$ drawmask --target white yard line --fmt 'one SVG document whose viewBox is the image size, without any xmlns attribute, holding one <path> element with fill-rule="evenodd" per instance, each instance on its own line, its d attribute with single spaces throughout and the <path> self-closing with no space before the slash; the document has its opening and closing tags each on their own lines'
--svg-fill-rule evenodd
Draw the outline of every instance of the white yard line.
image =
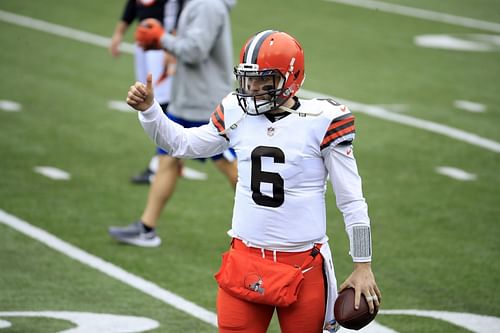
<svg viewBox="0 0 500 333">
<path fill-rule="evenodd" d="M 373 0 L 323 0 L 325 1 L 338 3 L 391 13 L 426 20 L 439 22 L 453 25 L 499 33 L 500 31 L 500 24 L 498 23 L 490 22 L 438 12 L 410 7 Z"/>
<path fill-rule="evenodd" d="M 344 100 L 346 104 L 353 110 L 367 114 L 371 116 L 398 123 L 422 129 L 446 136 L 464 142 L 498 153 L 500 153 L 500 143 L 480 136 L 444 125 L 421 119 L 395 113 L 381 107 L 369 105 L 357 102 Z M 0 10 L 0 20 L 25 27 L 45 32 L 99 46 L 108 47 L 111 41 L 109 38 L 69 28 L 63 26 Z M 309 91 L 301 89 L 298 95 L 308 98 L 328 95 L 317 92 Z M 330 1 L 344 2 L 348 4 L 360 3 L 379 4 L 384 4 L 374 1 L 325 0 Z M 122 43 L 123 51 L 129 53 L 133 53 L 133 45 L 129 43 Z M 497 24 L 499 27 L 500 32 L 500 24 Z M 339 101 L 343 99 L 338 98 Z"/>
<path fill-rule="evenodd" d="M 154 283 L 128 272 L 121 268 L 68 243 L 60 239 L 44 230 L 32 225 L 27 222 L 22 220 L 15 216 L 11 215 L 0 209 L 0 222 L 34 239 L 59 252 L 122 282 L 171 306 L 216 327 L 217 323 L 216 314 L 201 307 L 185 299 L 178 295 L 160 287 Z"/>
<path fill-rule="evenodd" d="M 74 29 L 25 16 L 20 15 L 5 11 L 0 10 L 0 20 L 6 22 L 16 25 L 37 30 L 78 41 L 107 48 L 110 45 L 111 39 L 106 37 Z M 129 43 L 123 43 L 124 51 L 128 53 L 133 53 L 133 45 Z"/>
</svg>

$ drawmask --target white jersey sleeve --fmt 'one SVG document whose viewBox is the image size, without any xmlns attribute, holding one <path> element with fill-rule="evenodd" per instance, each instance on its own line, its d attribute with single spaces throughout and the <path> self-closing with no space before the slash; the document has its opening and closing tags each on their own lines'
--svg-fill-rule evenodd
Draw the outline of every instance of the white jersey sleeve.
<svg viewBox="0 0 500 333">
<path fill-rule="evenodd" d="M 367 262 L 371 261 L 371 244 L 370 221 L 366 202 L 363 196 L 361 178 L 359 175 L 355 159 L 353 155 L 353 147 L 349 144 L 326 148 L 323 152 L 325 160 L 325 164 L 330 175 L 330 180 L 335 194 L 337 206 L 343 215 L 346 231 L 349 237 L 350 243 L 350 253 L 354 262 Z"/>
<path fill-rule="evenodd" d="M 221 153 L 228 148 L 228 142 L 224 137 L 220 136 L 212 123 L 198 127 L 190 128 L 186 128 L 172 121 L 165 116 L 159 104 L 155 101 L 152 107 L 138 115 L 140 122 L 148 136 L 161 148 L 169 152 L 170 156 L 182 158 L 201 158 L 210 157 Z"/>
<path fill-rule="evenodd" d="M 350 253 L 355 262 L 367 262 L 371 261 L 371 241 L 370 222 L 367 205 L 363 195 L 361 178 L 359 174 L 354 154 L 352 142 L 354 139 L 355 130 L 354 117 L 347 108 L 346 106 L 339 104 L 332 100 L 327 100 L 332 106 L 332 120 L 328 128 L 322 141 L 322 153 L 330 178 L 331 183 L 335 194 L 337 206 L 343 215 L 346 231 L 349 237 L 350 243 Z"/>
</svg>

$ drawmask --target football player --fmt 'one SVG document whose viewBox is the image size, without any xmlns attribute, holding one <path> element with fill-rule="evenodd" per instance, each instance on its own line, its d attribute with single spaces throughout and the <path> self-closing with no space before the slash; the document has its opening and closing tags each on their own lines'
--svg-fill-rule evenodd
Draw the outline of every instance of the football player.
<svg viewBox="0 0 500 333">
<path fill-rule="evenodd" d="M 365 296 L 372 311 L 380 305 L 381 295 L 371 269 L 372 249 L 370 221 L 352 146 L 355 135 L 354 117 L 348 108 L 330 99 L 301 100 L 296 95 L 305 78 L 304 53 L 298 41 L 287 33 L 267 29 L 251 37 L 241 49 L 240 64 L 233 70 L 239 85 L 235 92 L 226 96 L 214 111 L 209 124 L 187 130 L 162 116 L 161 109 L 155 99 L 150 77 L 145 84 L 137 82 L 128 90 L 127 103 L 138 111 L 140 121 L 147 134 L 159 145 L 175 156 L 185 158 L 205 157 L 220 153 L 229 147 L 235 148 L 238 165 L 238 177 L 230 236 L 232 251 L 239 251 L 243 257 L 258 256 L 270 261 L 299 267 L 319 244 L 321 255 L 315 256 L 309 266 L 301 271 L 304 277 L 296 302 L 288 306 L 276 306 L 249 301 L 219 287 L 217 301 L 219 332 L 266 332 L 275 310 L 282 332 L 320 332 L 324 329 L 334 331 L 333 304 L 337 295 L 336 282 L 326 229 L 325 187 L 328 174 L 335 193 L 337 206 L 343 214 L 354 268 L 352 273 L 339 288 L 355 288 L 355 306 Z M 257 275 L 249 291 L 264 293 L 273 288 Z"/>
</svg>

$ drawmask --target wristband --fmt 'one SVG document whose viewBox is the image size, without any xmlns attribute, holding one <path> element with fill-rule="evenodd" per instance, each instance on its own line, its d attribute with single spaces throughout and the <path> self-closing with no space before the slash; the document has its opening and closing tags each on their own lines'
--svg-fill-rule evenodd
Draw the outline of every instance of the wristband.
<svg viewBox="0 0 500 333">
<path fill-rule="evenodd" d="M 350 242 L 350 254 L 354 262 L 370 262 L 371 260 L 372 253 L 371 230 L 369 225 L 362 225 L 358 224 L 353 226 L 348 231 L 349 238 Z"/>
</svg>

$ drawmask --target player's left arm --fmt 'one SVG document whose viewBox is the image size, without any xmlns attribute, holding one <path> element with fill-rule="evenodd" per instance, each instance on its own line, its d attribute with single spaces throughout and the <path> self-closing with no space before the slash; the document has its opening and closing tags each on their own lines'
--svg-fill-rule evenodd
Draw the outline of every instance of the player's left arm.
<svg viewBox="0 0 500 333">
<path fill-rule="evenodd" d="M 346 134 L 343 141 L 342 136 L 332 144 L 322 150 L 326 167 L 330 175 L 330 179 L 335 193 L 337 206 L 343 215 L 345 226 L 350 242 L 350 254 L 354 263 L 354 268 L 352 273 L 340 286 L 339 291 L 350 287 L 355 289 L 355 307 L 359 306 L 360 298 L 362 294 L 366 297 L 371 311 L 379 306 L 381 295 L 371 268 L 372 253 L 371 228 L 367 205 L 363 195 L 361 179 L 354 156 L 352 141 L 355 136 Z M 330 126 L 330 129 L 336 127 L 335 119 Z M 354 132 L 354 118 L 352 118 L 352 128 L 352 135 Z M 343 128 L 347 127 L 344 120 Z M 373 301 L 372 296 L 377 296 Z M 349 116 L 343 118 L 349 119 Z"/>
</svg>

